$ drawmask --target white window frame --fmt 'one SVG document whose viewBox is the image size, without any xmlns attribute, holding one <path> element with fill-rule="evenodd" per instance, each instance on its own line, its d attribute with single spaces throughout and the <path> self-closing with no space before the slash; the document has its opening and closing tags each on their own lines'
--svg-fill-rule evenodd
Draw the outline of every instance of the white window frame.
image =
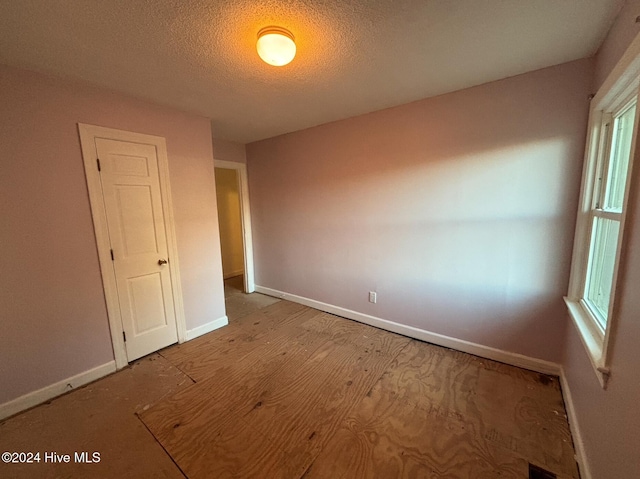
<svg viewBox="0 0 640 479">
<path fill-rule="evenodd" d="M 608 141 L 602 129 L 607 122 L 638 96 L 640 81 L 640 35 L 632 43 L 597 93 L 591 101 L 580 201 L 578 210 L 570 279 L 568 294 L 565 299 L 569 312 L 583 342 L 597 377 L 602 387 L 606 388 L 611 372 L 609 365 L 611 347 L 615 335 L 618 309 L 616 287 L 623 272 L 619 266 L 624 263 L 623 259 L 626 239 L 625 228 L 634 159 L 636 155 L 636 136 L 640 122 L 640 102 L 637 106 L 622 211 L 606 328 L 604 330 L 584 300 L 586 279 L 591 245 L 593 206 L 594 197 L 597 193 L 595 188 L 599 162 L 603 160 L 608 161 L 610 134 Z"/>
</svg>

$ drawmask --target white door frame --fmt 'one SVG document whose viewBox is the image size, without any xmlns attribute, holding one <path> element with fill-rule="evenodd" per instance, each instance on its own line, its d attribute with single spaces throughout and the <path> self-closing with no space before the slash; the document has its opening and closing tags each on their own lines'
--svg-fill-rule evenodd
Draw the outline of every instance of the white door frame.
<svg viewBox="0 0 640 479">
<path fill-rule="evenodd" d="M 238 181 L 243 239 L 244 267 L 244 287 L 246 293 L 253 293 L 255 289 L 254 269 L 252 239 L 251 220 L 247 172 L 246 164 L 222 160 L 213 159 L 215 168 L 232 169 L 238 173 Z"/>
<path fill-rule="evenodd" d="M 170 272 L 178 339 L 180 343 L 186 341 L 186 327 L 179 269 L 169 177 L 168 161 L 165 138 L 79 123 L 78 124 L 81 146 L 96 241 L 114 354 L 117 370 L 127 366 L 128 362 L 124 339 L 120 308 L 116 284 L 116 278 L 111 255 L 111 248 L 101 182 L 98 167 L 98 158 L 95 143 L 95 138 L 118 140 L 155 146 L 157 152 L 159 177 L 169 257 L 168 265 Z"/>
</svg>

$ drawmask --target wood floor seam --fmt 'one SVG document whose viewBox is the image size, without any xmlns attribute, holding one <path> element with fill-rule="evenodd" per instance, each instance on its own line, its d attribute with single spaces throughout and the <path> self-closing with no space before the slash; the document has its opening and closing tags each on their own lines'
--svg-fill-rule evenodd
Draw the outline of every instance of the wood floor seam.
<svg viewBox="0 0 640 479">
<path fill-rule="evenodd" d="M 164 355 L 162 351 L 159 351 L 158 354 L 168 360 L 174 367 L 180 371 L 191 380 L 193 384 L 197 383 L 197 382 L 194 378 L 190 376 L 188 372 L 183 370 L 178 364 L 176 364 Z"/>
<path fill-rule="evenodd" d="M 180 472 L 185 479 L 189 479 L 178 463 L 177 463 L 171 455 L 165 448 L 161 442 L 157 439 L 153 433 L 141 419 L 138 414 L 135 414 L 138 420 L 144 427 L 153 438 L 156 443 L 160 446 L 166 455 L 173 463 Z"/>
</svg>

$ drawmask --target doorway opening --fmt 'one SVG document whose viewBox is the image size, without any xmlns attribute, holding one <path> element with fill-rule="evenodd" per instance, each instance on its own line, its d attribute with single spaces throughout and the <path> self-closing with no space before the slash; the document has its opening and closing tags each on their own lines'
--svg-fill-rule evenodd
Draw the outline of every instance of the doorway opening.
<svg viewBox="0 0 640 479">
<path fill-rule="evenodd" d="M 241 163 L 214 160 L 217 204 L 223 269 L 226 314 L 230 324 L 237 320 L 281 300 L 255 292 L 252 240 L 246 165 Z"/>
<path fill-rule="evenodd" d="M 232 297 L 245 293 L 253 293 L 255 289 L 253 267 L 252 240 L 246 165 L 239 163 L 215 160 L 215 174 L 217 205 L 221 247 L 225 294 L 225 303 Z"/>
</svg>

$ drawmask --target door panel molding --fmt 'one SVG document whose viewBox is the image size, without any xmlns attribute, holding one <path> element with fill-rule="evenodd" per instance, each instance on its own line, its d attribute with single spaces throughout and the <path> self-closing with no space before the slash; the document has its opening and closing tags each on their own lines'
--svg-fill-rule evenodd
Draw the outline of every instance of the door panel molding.
<svg viewBox="0 0 640 479">
<path fill-rule="evenodd" d="M 169 178 L 168 160 L 165 139 L 161 137 L 78 123 L 78 128 L 90 203 L 97 248 L 114 353 L 116 368 L 120 369 L 128 365 L 127 355 L 122 330 L 122 321 L 115 273 L 111 255 L 111 250 L 108 226 L 99 171 L 96 139 L 101 138 L 155 146 L 157 154 L 163 213 L 165 218 L 165 227 L 169 260 L 168 265 L 174 300 L 174 312 L 176 320 L 178 343 L 186 341 L 186 326 L 180 276 L 172 202 Z"/>
</svg>

